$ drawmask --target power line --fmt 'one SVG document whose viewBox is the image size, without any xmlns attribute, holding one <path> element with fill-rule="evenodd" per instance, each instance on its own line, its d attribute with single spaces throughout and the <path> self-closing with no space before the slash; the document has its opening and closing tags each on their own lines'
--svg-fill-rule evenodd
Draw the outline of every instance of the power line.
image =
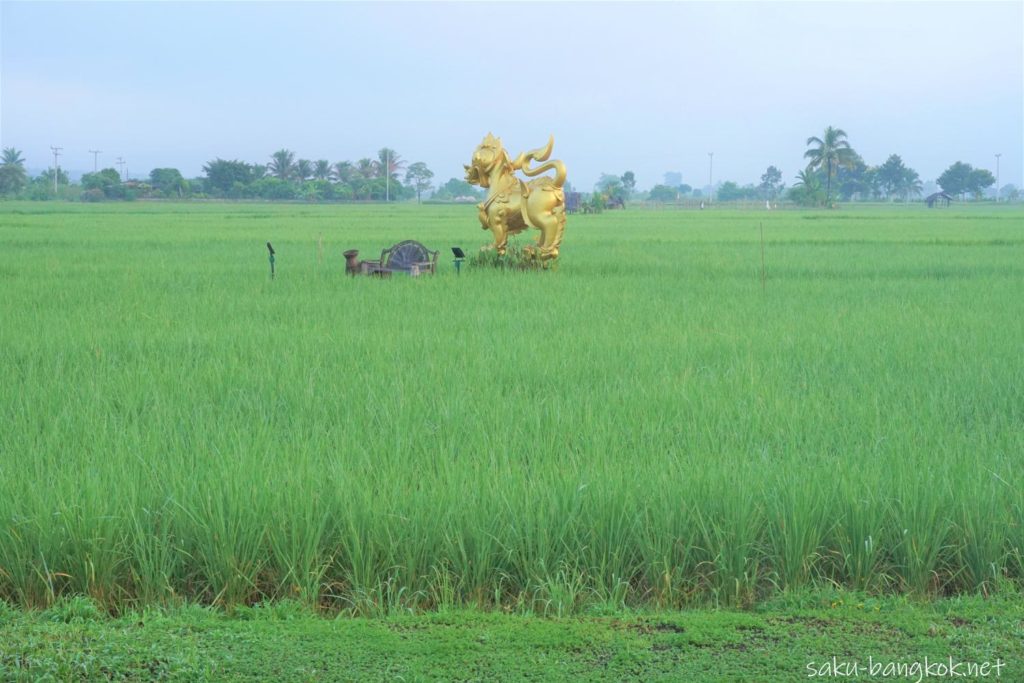
<svg viewBox="0 0 1024 683">
<path fill-rule="evenodd" d="M 115 163 L 120 167 L 120 174 L 123 183 L 125 179 L 124 174 L 124 166 L 126 165 L 126 161 L 124 161 L 122 157 L 118 157 Z"/>
</svg>

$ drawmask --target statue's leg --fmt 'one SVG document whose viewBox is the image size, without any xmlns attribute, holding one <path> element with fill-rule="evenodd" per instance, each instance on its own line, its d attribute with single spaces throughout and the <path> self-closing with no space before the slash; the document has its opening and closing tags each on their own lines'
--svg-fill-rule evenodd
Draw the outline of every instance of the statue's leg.
<svg viewBox="0 0 1024 683">
<path fill-rule="evenodd" d="M 559 249 L 565 224 L 564 206 L 547 192 L 537 194 L 549 201 L 541 203 L 540 198 L 530 204 L 530 214 L 531 222 L 541 231 L 541 236 L 538 242 L 539 255 L 542 260 L 556 259 L 559 254 Z M 557 201 L 550 202 L 551 198 Z"/>
<path fill-rule="evenodd" d="M 505 256 L 507 248 L 508 235 L 506 213 L 505 207 L 492 205 L 491 211 L 489 213 L 489 224 L 494 237 L 494 245 L 499 255 Z"/>
</svg>

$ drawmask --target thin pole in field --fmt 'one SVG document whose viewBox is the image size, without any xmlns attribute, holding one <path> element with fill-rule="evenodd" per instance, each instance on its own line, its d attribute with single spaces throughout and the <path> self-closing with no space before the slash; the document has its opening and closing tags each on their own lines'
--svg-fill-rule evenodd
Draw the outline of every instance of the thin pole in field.
<svg viewBox="0 0 1024 683">
<path fill-rule="evenodd" d="M 386 166 L 385 170 L 386 176 L 386 202 L 389 202 L 390 178 L 390 151 L 389 148 L 386 152 Z"/>
<path fill-rule="evenodd" d="M 763 225 L 763 221 L 760 224 L 761 250 L 761 263 L 762 267 L 761 272 L 762 290 L 766 292 L 766 278 L 765 255 L 765 247 Z"/>
<path fill-rule="evenodd" d="M 708 204 L 712 203 L 713 195 L 713 158 L 714 152 L 708 152 L 709 160 L 709 189 Z"/>
<path fill-rule="evenodd" d="M 124 170 L 125 162 L 122 157 L 118 157 L 115 163 L 120 167 L 121 177 L 123 183 L 125 179 L 124 176 Z"/>
<path fill-rule="evenodd" d="M 61 147 L 51 146 L 51 149 L 54 155 L 54 191 L 56 195 L 58 188 L 59 169 L 58 158 L 63 148 Z"/>
<path fill-rule="evenodd" d="M 998 203 L 1000 199 L 1000 187 L 999 183 L 1000 171 L 1000 161 L 1001 153 L 996 153 L 995 156 L 997 164 L 996 183 L 996 202 Z"/>
<path fill-rule="evenodd" d="M 103 152 L 100 150 L 89 150 L 89 154 L 90 153 L 94 155 L 94 174 L 98 169 L 98 154 Z"/>
</svg>

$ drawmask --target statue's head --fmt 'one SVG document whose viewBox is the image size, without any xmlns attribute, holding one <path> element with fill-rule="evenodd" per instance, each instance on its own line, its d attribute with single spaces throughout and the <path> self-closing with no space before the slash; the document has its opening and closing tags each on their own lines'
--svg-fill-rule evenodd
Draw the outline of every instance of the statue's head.
<svg viewBox="0 0 1024 683">
<path fill-rule="evenodd" d="M 503 161 L 510 164 L 507 152 L 503 149 L 500 138 L 496 138 L 489 132 L 482 142 L 474 151 L 470 165 L 464 165 L 466 172 L 465 180 L 471 184 L 478 185 L 485 188 L 489 186 L 489 174 L 499 162 Z"/>
</svg>

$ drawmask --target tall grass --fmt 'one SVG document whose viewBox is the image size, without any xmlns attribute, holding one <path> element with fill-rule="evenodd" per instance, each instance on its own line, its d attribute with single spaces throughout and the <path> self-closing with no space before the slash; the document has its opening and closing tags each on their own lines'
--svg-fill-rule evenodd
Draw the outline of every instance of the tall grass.
<svg viewBox="0 0 1024 683">
<path fill-rule="evenodd" d="M 434 248 L 485 243 L 471 208 L 172 205 L 93 206 L 2 204 L 0 225 L 0 600 L 42 607 L 69 593 L 93 596 L 108 608 L 196 599 L 230 606 L 283 597 L 360 615 L 467 605 L 563 614 L 598 605 L 750 604 L 768 593 L 824 584 L 925 595 L 995 590 L 1024 578 L 1024 216 L 1019 210 L 779 212 L 616 212 L 571 218 L 557 273 L 465 268 L 458 278 L 443 256 L 437 278 L 346 279 L 341 251 L 358 247 L 366 257 L 401 239 L 416 238 Z M 762 292 L 759 221 L 765 225 L 767 286 Z M 277 248 L 277 279 L 270 281 L 264 242 Z M 326 260 L 316 258 L 322 233 Z"/>
</svg>

